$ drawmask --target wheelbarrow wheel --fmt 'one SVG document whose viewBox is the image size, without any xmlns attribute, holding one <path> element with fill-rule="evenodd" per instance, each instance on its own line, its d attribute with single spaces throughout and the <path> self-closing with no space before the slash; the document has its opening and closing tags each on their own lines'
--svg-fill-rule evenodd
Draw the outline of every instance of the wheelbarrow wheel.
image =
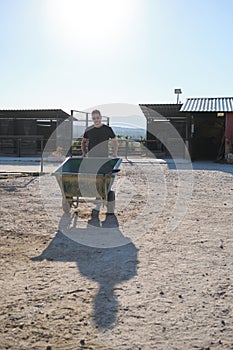
<svg viewBox="0 0 233 350">
<path fill-rule="evenodd" d="M 115 208 L 115 192 L 113 191 L 109 191 L 107 201 L 107 214 L 114 214 Z"/>
<path fill-rule="evenodd" d="M 63 210 L 65 213 L 69 213 L 70 210 L 70 206 L 66 199 L 63 198 L 62 201 L 62 206 Z"/>
</svg>

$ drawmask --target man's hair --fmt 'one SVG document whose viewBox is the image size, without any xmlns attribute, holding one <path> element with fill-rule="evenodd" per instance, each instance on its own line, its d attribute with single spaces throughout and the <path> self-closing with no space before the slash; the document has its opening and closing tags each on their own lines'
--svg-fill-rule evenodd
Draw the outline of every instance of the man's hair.
<svg viewBox="0 0 233 350">
<path fill-rule="evenodd" d="M 100 111 L 96 109 L 97 110 L 93 110 L 91 114 L 93 117 L 93 114 L 99 114 L 101 117 L 101 115 Z"/>
</svg>

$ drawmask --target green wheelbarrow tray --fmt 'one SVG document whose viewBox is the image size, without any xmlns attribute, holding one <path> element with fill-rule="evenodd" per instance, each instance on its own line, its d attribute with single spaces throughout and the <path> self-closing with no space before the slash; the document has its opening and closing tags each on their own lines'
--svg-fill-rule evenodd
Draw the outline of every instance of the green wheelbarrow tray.
<svg viewBox="0 0 233 350">
<path fill-rule="evenodd" d="M 111 189 L 116 174 L 120 171 L 119 167 L 122 161 L 122 158 L 76 158 L 72 157 L 67 159 L 52 173 L 56 178 L 61 190 L 63 200 L 62 203 L 64 212 L 69 212 L 71 206 L 75 203 L 85 202 L 102 203 L 107 204 L 107 212 L 113 213 L 115 208 L 115 194 Z"/>
</svg>

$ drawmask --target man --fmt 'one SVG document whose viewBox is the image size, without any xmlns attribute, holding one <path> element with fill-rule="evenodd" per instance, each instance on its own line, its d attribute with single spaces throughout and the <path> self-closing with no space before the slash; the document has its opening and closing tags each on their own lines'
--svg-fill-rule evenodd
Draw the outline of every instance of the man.
<svg viewBox="0 0 233 350">
<path fill-rule="evenodd" d="M 88 157 L 108 157 L 108 142 L 110 138 L 113 143 L 113 152 L 112 157 L 117 159 L 118 144 L 118 140 L 117 142 L 116 136 L 112 128 L 102 123 L 102 118 L 101 114 L 99 110 L 93 110 L 92 115 L 93 125 L 89 127 L 85 130 L 82 142 L 82 154 L 85 158 L 87 154 L 87 142 L 88 144 Z"/>
</svg>

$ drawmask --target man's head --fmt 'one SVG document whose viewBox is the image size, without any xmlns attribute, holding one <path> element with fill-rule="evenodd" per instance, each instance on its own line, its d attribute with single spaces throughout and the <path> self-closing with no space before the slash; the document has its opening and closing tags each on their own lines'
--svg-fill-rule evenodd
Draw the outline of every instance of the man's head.
<svg viewBox="0 0 233 350">
<path fill-rule="evenodd" d="M 92 119 L 95 126 L 98 127 L 102 125 L 102 118 L 101 114 L 99 110 L 93 110 L 92 113 Z"/>
</svg>

